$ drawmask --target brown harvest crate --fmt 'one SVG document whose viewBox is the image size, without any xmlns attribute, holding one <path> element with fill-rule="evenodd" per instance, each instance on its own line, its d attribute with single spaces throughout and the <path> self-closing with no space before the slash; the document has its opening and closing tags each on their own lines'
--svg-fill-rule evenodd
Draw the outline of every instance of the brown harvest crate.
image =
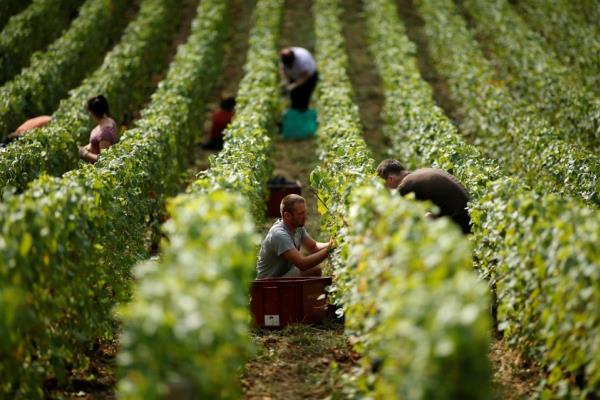
<svg viewBox="0 0 600 400">
<path fill-rule="evenodd" d="M 332 283 L 332 277 L 303 277 L 301 278 L 270 278 L 253 281 L 251 289 L 251 301 L 250 305 L 255 325 L 262 327 L 279 328 L 291 323 L 320 324 L 327 314 L 327 293 L 325 288 Z"/>
</svg>

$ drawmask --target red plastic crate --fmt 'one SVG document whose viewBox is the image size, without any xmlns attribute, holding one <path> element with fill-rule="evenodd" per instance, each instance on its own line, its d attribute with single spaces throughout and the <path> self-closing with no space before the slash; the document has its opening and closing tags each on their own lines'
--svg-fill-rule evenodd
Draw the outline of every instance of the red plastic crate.
<svg viewBox="0 0 600 400">
<path fill-rule="evenodd" d="M 276 184 L 272 183 L 268 183 L 267 185 L 270 192 L 269 198 L 268 198 L 266 203 L 267 207 L 267 217 L 272 218 L 280 217 L 280 205 L 281 201 L 286 195 L 291 194 L 296 194 L 301 195 L 301 185 L 299 181 L 291 182 L 279 183 Z"/>
<path fill-rule="evenodd" d="M 327 314 L 327 293 L 324 288 L 332 283 L 332 277 L 304 277 L 302 278 L 270 278 L 253 281 L 251 289 L 251 310 L 255 324 L 260 327 L 279 328 L 291 323 L 319 324 Z"/>
</svg>

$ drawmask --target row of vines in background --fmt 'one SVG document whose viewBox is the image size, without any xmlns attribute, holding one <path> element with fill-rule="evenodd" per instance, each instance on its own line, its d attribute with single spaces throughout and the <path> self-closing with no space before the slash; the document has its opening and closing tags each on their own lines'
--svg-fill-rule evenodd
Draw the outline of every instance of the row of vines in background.
<svg viewBox="0 0 600 400">
<path fill-rule="evenodd" d="M 130 2 L 122 0 L 107 2 L 103 1 L 87 0 L 82 6 L 78 16 L 72 23 L 69 29 L 56 41 L 49 46 L 46 51 L 34 54 L 28 67 L 24 69 L 13 79 L 0 88 L 0 138 L 4 139 L 25 120 L 31 117 L 51 112 L 56 106 L 60 99 L 86 75 L 90 69 L 100 64 L 106 51 L 122 29 L 126 22 L 125 12 Z"/>
<path fill-rule="evenodd" d="M 0 263 L 0 307 L 3 311 L 0 326 L 4 336 L 0 347 L 0 390 L 8 397 L 42 398 L 42 380 L 52 377 L 62 381 L 68 369 L 86 366 L 85 351 L 99 338 L 111 337 L 114 323 L 111 310 L 115 304 L 128 300 L 130 287 L 130 268 L 136 261 L 147 257 L 143 237 L 148 222 L 157 209 L 161 208 L 163 196 L 175 192 L 181 174 L 187 167 L 191 147 L 201 127 L 201 115 L 220 70 L 228 8 L 227 2 L 222 0 L 202 0 L 187 43 L 180 46 L 167 74 L 134 129 L 127 131 L 118 145 L 106 151 L 96 165 L 88 165 L 66 174 L 60 179 L 47 177 L 36 181 L 29 190 L 18 196 L 9 196 L 0 206 L 0 226 L 2 237 Z"/>
<path fill-rule="evenodd" d="M 564 64 L 575 68 L 574 72 L 580 80 L 584 82 L 590 90 L 595 90 L 596 94 L 600 94 L 600 39 L 600 27 L 595 20 L 591 24 L 586 21 L 585 11 L 580 2 L 575 2 L 567 0 L 526 0 L 517 2 L 516 6 L 520 13 L 534 29 L 543 35 L 547 44 L 555 50 L 555 54 Z"/>
<path fill-rule="evenodd" d="M 239 193 L 249 200 L 257 226 L 261 226 L 264 221 L 264 200 L 267 194 L 266 183 L 270 176 L 273 168 L 271 157 L 273 149 L 272 134 L 280 117 L 278 113 L 280 107 L 276 47 L 279 39 L 283 5 L 283 0 L 263 0 L 257 8 L 256 16 L 262 12 L 267 15 L 258 18 L 251 34 L 250 49 L 247 55 L 244 78 L 241 82 L 237 97 L 236 114 L 232 123 L 225 132 L 226 141 L 223 150 L 210 159 L 210 168 L 201 175 L 198 180 L 191 184 L 190 191 L 209 192 L 215 190 L 222 190 Z"/>
<path fill-rule="evenodd" d="M 261 225 L 264 219 L 264 198 L 267 180 L 271 171 L 271 136 L 274 126 L 278 88 L 276 54 L 283 7 L 283 0 L 260 0 L 257 4 L 245 70 L 237 98 L 236 115 L 232 124 L 226 131 L 225 147 L 219 155 L 211 160 L 211 167 L 183 194 L 170 201 L 169 212 L 172 218 L 163 226 L 170 242 L 163 244 L 163 254 L 159 262 L 147 262 L 136 267 L 138 283 L 132 302 L 119 308 L 124 324 L 119 361 L 121 378 L 118 387 L 119 395 L 125 399 L 177 397 L 224 398 L 239 398 L 239 373 L 252 351 L 249 334 L 248 288 L 254 273 L 258 238 L 253 227 Z"/>
<path fill-rule="evenodd" d="M 43 173 L 58 176 L 78 166 L 79 160 L 77 144 L 87 144 L 92 121 L 85 107 L 87 99 L 102 93 L 108 100 L 112 117 L 118 123 L 138 110 L 150 94 L 152 77 L 166 67 L 167 52 L 170 41 L 177 28 L 182 4 L 181 0 L 144 0 L 137 16 L 127 27 L 120 41 L 106 56 L 101 66 L 82 82 L 80 86 L 72 90 L 69 97 L 61 101 L 51 124 L 43 128 L 34 130 L 10 145 L 0 153 L 0 186 L 12 186 L 23 191 L 27 184 Z"/>
<path fill-rule="evenodd" d="M 503 82 L 498 80 L 490 63 L 485 57 L 468 29 L 457 8 L 452 2 L 439 3 L 446 12 L 438 18 L 451 18 L 452 24 L 446 29 L 441 22 L 426 22 L 425 29 L 431 56 L 438 71 L 447 81 L 452 99 L 458 104 L 462 119 L 460 123 L 461 130 L 471 137 L 481 152 L 493 159 L 497 159 L 505 172 L 523 178 L 526 183 L 544 190 L 578 198 L 595 205 L 600 205 L 600 160 L 597 155 L 581 147 L 559 139 L 559 133 L 529 107 L 516 101 Z"/>
<path fill-rule="evenodd" d="M 321 166 L 312 172 L 311 181 L 328 208 L 324 218 L 324 229 L 339 241 L 333 256 L 335 283 L 333 294 L 344 307 L 347 332 L 354 337 L 355 349 L 362 355 L 360 372 L 349 377 L 352 384 L 346 394 L 353 397 L 396 398 L 489 398 L 491 385 L 487 356 L 489 336 L 488 297 L 486 286 L 479 281 L 471 268 L 472 263 L 468 241 L 447 218 L 432 223 L 425 218 L 426 205 L 403 199 L 396 193 L 391 193 L 374 178 L 373 163 L 362 137 L 358 111 L 352 100 L 352 91 L 346 70 L 348 60 L 344 48 L 339 6 L 335 0 L 316 0 L 314 8 L 317 50 L 316 55 L 320 66 L 321 80 L 318 91 L 318 102 L 321 118 L 319 134 Z"/>
<path fill-rule="evenodd" d="M 37 0 L 20 13 L 13 17 L 0 34 L 0 85 L 17 75 L 21 69 L 29 64 L 29 59 L 34 52 L 40 50 L 59 37 L 67 27 L 73 17 L 77 15 L 77 9 L 81 4 L 83 0 Z"/>
<path fill-rule="evenodd" d="M 548 371 L 547 378 L 540 382 L 539 391 L 545 396 L 584 396 L 598 392 L 598 377 L 595 366 L 598 350 L 596 341 L 600 316 L 592 305 L 600 300 L 600 293 L 597 288 L 599 251 L 594 245 L 599 235 L 599 213 L 578 202 L 549 195 L 542 195 L 530 190 L 516 179 L 503 177 L 496 166 L 481 155 L 477 148 L 464 142 L 452 124 L 434 103 L 431 88 L 421 79 L 417 65 L 414 45 L 408 40 L 392 1 L 381 0 L 367 5 L 367 17 L 370 49 L 382 78 L 385 98 L 384 117 L 386 134 L 390 136 L 395 152 L 411 167 L 431 165 L 447 170 L 459 178 L 469 189 L 473 197 L 470 208 L 474 234 L 475 264 L 497 293 L 499 327 L 509 340 Z M 430 32 L 444 31 L 459 47 L 462 42 L 452 35 L 461 19 L 451 0 L 417 1 L 416 6 Z M 429 35 L 430 45 L 435 35 Z"/>
<path fill-rule="evenodd" d="M 496 60 L 495 65 L 501 72 L 502 77 L 517 96 L 529 102 L 534 109 L 556 126 L 562 137 L 571 141 L 596 150 L 600 148 L 600 100 L 581 83 L 582 78 L 558 59 L 540 35 L 530 29 L 525 22 L 510 5 L 507 0 L 495 0 L 484 3 L 478 0 L 462 0 L 461 2 L 476 22 L 477 31 L 485 40 L 485 45 L 492 49 Z M 585 58 L 585 53 L 579 55 Z"/>
</svg>

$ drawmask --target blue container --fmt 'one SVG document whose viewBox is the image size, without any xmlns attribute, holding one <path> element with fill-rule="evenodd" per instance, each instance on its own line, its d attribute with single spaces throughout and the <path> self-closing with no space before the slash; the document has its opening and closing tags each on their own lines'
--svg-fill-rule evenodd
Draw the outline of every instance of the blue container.
<svg viewBox="0 0 600 400">
<path fill-rule="evenodd" d="M 314 109 L 300 110 L 289 108 L 284 112 L 282 120 L 282 135 L 284 139 L 300 140 L 308 138 L 315 135 L 318 125 L 317 118 L 317 114 Z"/>
</svg>

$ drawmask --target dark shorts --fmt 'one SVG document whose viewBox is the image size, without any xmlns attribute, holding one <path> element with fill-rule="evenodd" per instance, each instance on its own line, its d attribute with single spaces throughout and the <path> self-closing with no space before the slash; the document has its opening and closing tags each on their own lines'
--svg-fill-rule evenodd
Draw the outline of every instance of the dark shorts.
<svg viewBox="0 0 600 400">
<path fill-rule="evenodd" d="M 291 102 L 291 108 L 301 110 L 305 110 L 309 108 L 310 98 L 315 88 L 318 81 L 318 72 L 316 72 L 302 85 L 301 85 L 290 92 Z"/>
</svg>

